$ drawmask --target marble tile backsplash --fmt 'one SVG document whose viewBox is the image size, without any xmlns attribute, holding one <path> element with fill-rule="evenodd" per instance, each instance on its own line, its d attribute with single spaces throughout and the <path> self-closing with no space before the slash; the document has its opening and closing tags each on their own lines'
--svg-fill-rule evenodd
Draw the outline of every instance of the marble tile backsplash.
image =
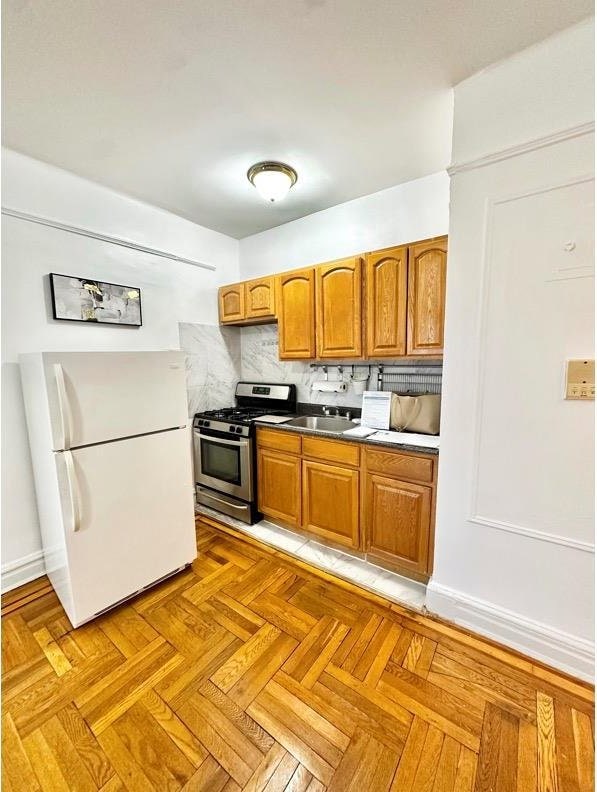
<svg viewBox="0 0 597 792">
<path fill-rule="evenodd" d="M 241 327 L 241 372 L 243 380 L 249 380 L 297 384 L 297 401 L 306 403 L 335 405 L 349 407 L 362 407 L 362 393 L 356 393 L 354 387 L 350 382 L 348 372 L 344 372 L 344 378 L 349 385 L 345 393 L 319 392 L 310 390 L 312 383 L 324 378 L 322 369 L 311 369 L 308 362 L 298 361 L 279 361 L 278 356 L 278 324 Z M 355 367 L 355 378 L 368 376 L 368 367 Z M 330 366 L 328 376 L 330 380 L 339 378 L 339 372 L 334 366 Z"/>
<path fill-rule="evenodd" d="M 189 416 L 193 416 L 196 412 L 234 405 L 235 384 L 241 379 L 241 336 L 238 328 L 188 323 L 179 323 L 180 348 L 186 353 L 186 367 Z"/>
<path fill-rule="evenodd" d="M 347 391 L 342 393 L 312 391 L 312 385 L 315 381 L 324 379 L 323 369 L 311 369 L 309 362 L 301 361 L 279 361 L 278 356 L 278 324 L 259 325 L 239 328 L 187 323 L 179 323 L 180 348 L 186 353 L 188 404 L 190 417 L 200 411 L 232 406 L 234 402 L 235 385 L 240 380 L 279 383 L 289 383 L 297 385 L 297 398 L 299 402 L 317 405 L 329 405 L 351 408 L 362 407 L 362 389 L 357 390 L 351 381 L 349 367 L 344 371 L 343 378 L 347 385 Z M 355 379 L 367 378 L 369 371 L 368 366 L 355 366 Z M 337 366 L 329 365 L 328 380 L 337 380 L 340 376 Z M 434 370 L 418 367 L 421 373 Z"/>
</svg>

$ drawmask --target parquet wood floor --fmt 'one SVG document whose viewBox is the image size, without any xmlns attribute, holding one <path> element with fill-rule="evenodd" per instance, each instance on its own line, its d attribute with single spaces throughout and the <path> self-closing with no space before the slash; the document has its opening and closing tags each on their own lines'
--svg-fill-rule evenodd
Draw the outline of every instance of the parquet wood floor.
<svg viewBox="0 0 597 792">
<path fill-rule="evenodd" d="M 199 557 L 192 568 L 89 624 L 73 631 L 54 593 L 39 582 L 31 589 L 9 598 L 3 620 L 3 790 L 63 790 L 126 790 L 285 791 L 374 792 L 588 792 L 593 789 L 593 689 L 488 642 L 387 602 L 297 564 L 281 554 L 200 524 L 198 529 Z"/>
</svg>

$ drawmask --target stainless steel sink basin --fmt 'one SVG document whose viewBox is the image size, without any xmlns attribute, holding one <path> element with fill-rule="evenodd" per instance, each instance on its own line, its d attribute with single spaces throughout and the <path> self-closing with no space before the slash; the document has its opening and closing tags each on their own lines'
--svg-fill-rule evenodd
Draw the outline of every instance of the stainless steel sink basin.
<svg viewBox="0 0 597 792">
<path fill-rule="evenodd" d="M 351 421 L 343 417 L 327 416 L 300 416 L 289 421 L 287 425 L 297 427 L 341 433 L 347 429 L 354 428 L 355 424 Z"/>
</svg>

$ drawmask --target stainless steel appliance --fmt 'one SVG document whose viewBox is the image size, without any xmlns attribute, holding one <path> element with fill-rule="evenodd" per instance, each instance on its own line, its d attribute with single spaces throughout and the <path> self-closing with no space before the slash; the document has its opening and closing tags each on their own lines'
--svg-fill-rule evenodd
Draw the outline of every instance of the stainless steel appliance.
<svg viewBox="0 0 597 792">
<path fill-rule="evenodd" d="M 193 420 L 194 459 L 197 502 L 251 524 L 259 520 L 261 516 L 257 508 L 255 421 L 266 416 L 293 416 L 296 410 L 296 386 L 284 384 L 241 382 L 236 385 L 234 407 L 197 413 Z"/>
</svg>

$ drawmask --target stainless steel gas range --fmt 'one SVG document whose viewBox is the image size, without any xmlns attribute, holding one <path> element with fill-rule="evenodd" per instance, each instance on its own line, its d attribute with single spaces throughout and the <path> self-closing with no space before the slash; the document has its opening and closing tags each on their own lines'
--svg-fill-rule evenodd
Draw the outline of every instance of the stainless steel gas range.
<svg viewBox="0 0 597 792">
<path fill-rule="evenodd" d="M 255 438 L 256 432 L 255 421 L 266 416 L 293 416 L 296 410 L 296 386 L 284 384 L 238 382 L 235 392 L 236 406 L 196 414 L 193 423 L 194 461 L 197 502 L 251 524 L 262 518 L 257 507 L 256 447 Z"/>
</svg>

